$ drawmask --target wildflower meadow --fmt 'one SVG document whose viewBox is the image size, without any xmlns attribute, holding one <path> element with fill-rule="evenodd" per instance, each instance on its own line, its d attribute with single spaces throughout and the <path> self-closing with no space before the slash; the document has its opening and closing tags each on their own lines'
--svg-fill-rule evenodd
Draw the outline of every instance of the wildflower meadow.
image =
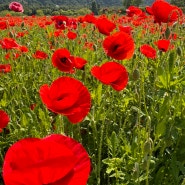
<svg viewBox="0 0 185 185">
<path fill-rule="evenodd" d="M 51 16 L 23 16 L 24 8 L 19 2 L 13 2 L 8 6 L 11 11 L 19 12 L 20 16 L 13 16 L 9 14 L 0 18 L 0 155 L 0 184 L 5 185 L 185 185 L 185 17 L 180 7 L 175 6 L 163 0 L 156 0 L 152 5 L 141 9 L 132 5 L 126 10 L 126 14 L 116 13 L 105 13 L 96 17 L 93 13 L 74 17 L 61 15 Z"/>
</svg>

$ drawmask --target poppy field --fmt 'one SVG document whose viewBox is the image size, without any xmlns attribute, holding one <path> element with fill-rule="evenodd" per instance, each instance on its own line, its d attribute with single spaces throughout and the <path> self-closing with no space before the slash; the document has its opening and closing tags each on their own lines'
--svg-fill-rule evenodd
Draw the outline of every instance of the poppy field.
<svg viewBox="0 0 185 185">
<path fill-rule="evenodd" d="M 0 18 L 0 156 L 0 184 L 9 185 L 101 185 L 185 185 L 185 17 L 181 9 L 162 0 L 156 0 L 150 7 L 146 7 L 145 11 L 133 6 L 128 8 L 125 15 L 119 13 L 98 15 L 88 14 L 83 16 L 71 17 L 61 15 L 53 16 L 25 16 L 21 15 L 24 10 L 20 4 L 12 4 L 10 10 L 20 12 L 19 16 L 6 15 Z"/>
</svg>

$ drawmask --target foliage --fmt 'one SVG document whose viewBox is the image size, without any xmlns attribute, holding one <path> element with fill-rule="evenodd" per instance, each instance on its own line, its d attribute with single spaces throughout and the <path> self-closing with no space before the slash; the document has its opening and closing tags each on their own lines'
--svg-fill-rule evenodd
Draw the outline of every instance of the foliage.
<svg viewBox="0 0 185 185">
<path fill-rule="evenodd" d="M 185 7 L 185 1 L 183 0 L 171 0 L 170 3 L 180 7 Z"/>
<path fill-rule="evenodd" d="M 95 14 L 93 15 L 98 15 L 98 11 L 99 11 L 98 5 L 95 0 L 93 1 L 92 2 L 91 7 L 91 11 Z"/>
<path fill-rule="evenodd" d="M 130 6 L 138 6 L 142 4 L 143 4 L 143 0 L 123 0 L 123 5 L 126 9 L 127 8 Z"/>
<path fill-rule="evenodd" d="M 87 9 L 88 13 L 90 10 L 96 14 L 100 13 L 102 9 L 106 8 L 111 9 L 123 9 L 123 12 L 125 12 L 125 9 L 132 5 L 137 6 L 142 6 L 151 5 L 153 2 L 153 0 L 119 0 L 115 1 L 113 0 L 109 1 L 105 0 L 93 0 L 89 1 L 85 0 L 79 1 L 75 0 L 67 1 L 63 0 L 63 1 L 42 0 L 38 0 L 30 1 L 32 0 L 29 0 L 25 1 L 19 1 L 23 4 L 24 8 L 24 14 L 26 15 L 30 15 L 39 14 L 35 11 L 40 10 L 38 11 L 42 10 L 44 14 L 45 15 L 55 15 L 53 14 L 59 15 L 64 9 L 64 15 L 80 15 L 84 15 L 84 13 L 80 14 L 79 9 Z M 2 1 L 0 0 L 0 11 L 7 10 L 8 10 L 9 1 L 7 0 Z M 177 0 L 171 0 L 171 3 L 178 6 L 183 7 L 185 7 L 184 0 L 180 0 L 176 1 Z M 71 10 L 73 12 L 69 12 L 69 14 L 67 10 Z M 3 11 L 1 14 L 4 15 Z"/>
</svg>

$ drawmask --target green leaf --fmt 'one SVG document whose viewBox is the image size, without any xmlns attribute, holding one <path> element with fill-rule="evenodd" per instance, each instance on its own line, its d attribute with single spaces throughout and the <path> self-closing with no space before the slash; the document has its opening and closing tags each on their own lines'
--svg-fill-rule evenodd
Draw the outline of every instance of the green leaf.
<svg viewBox="0 0 185 185">
<path fill-rule="evenodd" d="M 21 116 L 21 125 L 25 127 L 28 125 L 28 121 L 26 116 L 27 115 L 23 114 Z"/>
<path fill-rule="evenodd" d="M 167 95 L 166 95 L 163 101 L 162 103 L 161 101 L 161 106 L 159 108 L 158 116 L 158 120 L 162 119 L 167 113 L 169 109 L 170 103 L 170 97 Z"/>
<path fill-rule="evenodd" d="M 167 29 L 165 31 L 165 35 L 166 39 L 168 39 L 171 33 L 171 31 L 169 27 L 167 27 Z"/>
<path fill-rule="evenodd" d="M 156 127 L 156 134 L 158 138 L 161 136 L 162 136 L 167 132 L 166 127 L 167 129 L 167 124 L 168 116 L 165 116 L 164 119 L 159 122 L 158 123 Z"/>
<path fill-rule="evenodd" d="M 46 122 L 46 119 L 44 111 L 40 108 L 38 109 L 39 113 L 39 117 L 42 122 Z"/>
<path fill-rule="evenodd" d="M 163 88 L 167 89 L 168 87 L 168 82 L 167 73 L 164 68 L 165 67 L 159 66 L 158 69 L 158 76 L 159 80 L 163 86 Z"/>
<path fill-rule="evenodd" d="M 169 64 L 168 62 L 169 66 L 169 72 L 172 77 L 173 73 L 175 65 L 174 66 L 175 62 L 175 52 L 171 52 L 169 55 Z"/>
<path fill-rule="evenodd" d="M 162 184 L 163 180 L 165 167 L 163 165 L 157 172 L 156 177 L 155 175 L 155 180 L 154 185 L 158 185 Z"/>
<path fill-rule="evenodd" d="M 159 108 L 158 116 L 157 120 L 158 118 L 158 122 L 156 127 L 156 131 L 157 137 L 159 137 L 165 134 L 166 132 L 166 128 L 169 117 L 168 113 L 170 105 L 170 104 L 169 100 L 170 102 L 169 96 L 165 96 L 165 98 L 162 104 Z"/>
<path fill-rule="evenodd" d="M 119 141 L 115 132 L 113 131 L 111 135 L 111 139 L 110 137 L 111 143 L 111 148 L 110 148 L 112 153 L 112 157 L 115 157 L 116 156 L 116 152 L 119 144 L 118 145 Z"/>
<path fill-rule="evenodd" d="M 4 92 L 3 97 L 0 102 L 0 106 L 5 107 L 7 106 L 8 102 L 7 103 L 8 97 L 6 93 L 7 92 Z"/>
</svg>

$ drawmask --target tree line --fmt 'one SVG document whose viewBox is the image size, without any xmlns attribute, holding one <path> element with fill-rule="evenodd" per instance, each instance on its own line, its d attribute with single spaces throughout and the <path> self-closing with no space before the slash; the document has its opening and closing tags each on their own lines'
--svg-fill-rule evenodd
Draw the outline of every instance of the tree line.
<svg viewBox="0 0 185 185">
<path fill-rule="evenodd" d="M 97 15 L 102 12 L 106 8 L 108 8 L 111 12 L 111 10 L 122 9 L 123 13 L 129 6 L 138 6 L 143 7 L 147 5 L 151 5 L 154 1 L 155 0 L 108 0 L 110 1 L 104 0 L 79 0 L 81 1 L 73 0 L 30 0 L 24 1 L 26 0 L 18 0 L 18 2 L 22 3 L 24 7 L 24 14 L 27 15 L 61 15 L 59 14 L 68 15 L 82 15 L 87 13 L 92 12 L 96 15 Z M 9 0 L 0 0 L 0 14 L 6 14 L 9 9 Z M 170 3 L 180 7 L 185 7 L 185 0 L 166 0 Z"/>
</svg>

